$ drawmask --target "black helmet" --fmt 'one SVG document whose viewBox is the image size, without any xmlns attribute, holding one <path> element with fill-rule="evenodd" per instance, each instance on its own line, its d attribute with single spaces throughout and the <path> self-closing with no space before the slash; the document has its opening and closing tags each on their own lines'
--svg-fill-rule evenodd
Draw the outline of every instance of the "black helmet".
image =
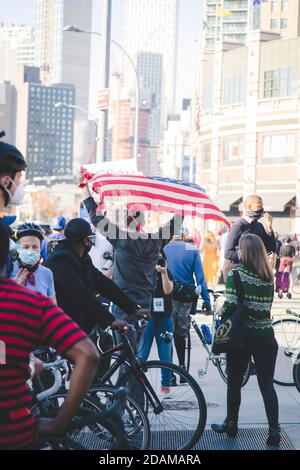
<svg viewBox="0 0 300 470">
<path fill-rule="evenodd" d="M 27 166 L 25 160 L 23 156 L 16 147 L 7 143 L 0 141 L 0 173 L 4 170 L 11 170 L 17 172 L 25 170 L 26 166 Z"/>
<path fill-rule="evenodd" d="M 85 220 L 81 218 L 75 218 L 68 222 L 68 223 L 65 228 L 64 233 L 65 237 L 70 240 L 74 240 L 81 241 L 85 238 L 93 235 L 92 230 L 89 223 Z"/>
<path fill-rule="evenodd" d="M 38 237 L 42 242 L 44 238 L 44 232 L 42 228 L 38 225 L 34 223 L 23 223 L 18 226 L 15 231 L 13 237 L 15 241 L 19 241 L 21 237 L 28 236 L 33 236 Z"/>
</svg>

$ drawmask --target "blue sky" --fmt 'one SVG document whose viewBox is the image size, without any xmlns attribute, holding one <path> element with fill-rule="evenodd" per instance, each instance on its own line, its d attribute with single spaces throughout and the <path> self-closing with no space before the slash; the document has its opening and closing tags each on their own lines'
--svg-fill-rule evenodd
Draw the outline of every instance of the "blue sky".
<svg viewBox="0 0 300 470">
<path fill-rule="evenodd" d="M 200 41 L 201 17 L 203 0 L 180 0 L 180 6 L 179 35 L 178 40 L 179 44 L 178 59 L 177 86 L 177 103 L 178 107 L 182 98 L 192 96 L 194 91 L 195 81 L 195 40 Z M 0 22 L 22 24 L 29 24 L 34 25 L 34 8 L 35 0 L 0 0 Z M 97 88 L 98 72 L 100 68 L 99 61 L 99 38 L 95 37 L 93 40 L 92 59 L 91 78 L 91 102 L 90 107 L 93 108 L 93 97 L 97 95 L 98 86 Z M 123 0 L 113 0 L 113 13 L 112 38 L 122 43 L 122 20 Z M 93 0 L 93 30 L 101 32 L 101 0 Z M 112 73 L 116 71 L 120 71 L 120 59 L 112 48 Z"/>
</svg>

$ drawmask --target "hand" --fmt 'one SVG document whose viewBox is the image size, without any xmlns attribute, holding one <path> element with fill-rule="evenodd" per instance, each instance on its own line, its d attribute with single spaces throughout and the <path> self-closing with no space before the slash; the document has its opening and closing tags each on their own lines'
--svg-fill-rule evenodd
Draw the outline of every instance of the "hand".
<svg viewBox="0 0 300 470">
<path fill-rule="evenodd" d="M 91 195 L 90 190 L 88 186 L 89 185 L 84 186 L 82 189 L 82 193 L 83 199 L 89 198 Z"/>
<path fill-rule="evenodd" d="M 128 322 L 127 322 L 123 320 L 116 320 L 111 324 L 111 328 L 114 330 L 118 330 L 121 333 L 125 333 L 129 330 L 129 326 Z"/>
<path fill-rule="evenodd" d="M 143 308 L 137 307 L 134 314 L 137 317 L 142 318 L 146 320 L 151 318 L 151 314 L 149 310 Z"/>
<path fill-rule="evenodd" d="M 268 213 L 265 213 L 264 216 L 264 223 L 265 221 L 266 228 L 268 232 L 272 232 L 273 231 L 273 227 L 272 226 L 273 220 L 272 216 Z"/>
<path fill-rule="evenodd" d="M 31 353 L 30 358 L 31 362 L 32 360 L 34 372 L 34 376 L 36 376 L 40 375 L 43 370 L 44 366 L 44 364 L 41 360 L 37 358 L 32 354 Z"/>
<path fill-rule="evenodd" d="M 61 434 L 64 432 L 67 427 L 68 426 L 63 426 L 59 425 L 56 418 L 52 419 L 46 418 L 39 418 L 37 421 L 37 439 L 39 440 L 41 439 L 52 435 Z"/>
<path fill-rule="evenodd" d="M 25 285 L 26 280 L 29 273 L 29 272 L 26 268 L 21 268 L 15 277 L 14 280 L 18 285 L 23 286 Z"/>
<path fill-rule="evenodd" d="M 156 271 L 160 273 L 165 275 L 166 273 L 167 275 L 167 266 L 163 266 L 165 267 L 158 265 L 157 264 L 155 268 L 156 270 Z"/>
</svg>

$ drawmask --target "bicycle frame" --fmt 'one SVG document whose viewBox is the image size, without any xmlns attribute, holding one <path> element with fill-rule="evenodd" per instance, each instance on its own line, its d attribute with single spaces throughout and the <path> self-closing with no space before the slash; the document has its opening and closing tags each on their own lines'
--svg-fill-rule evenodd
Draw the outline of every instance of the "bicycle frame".
<svg viewBox="0 0 300 470">
<path fill-rule="evenodd" d="M 122 335 L 122 343 L 121 343 L 102 353 L 103 358 L 114 353 L 119 352 L 121 353 L 116 359 L 109 369 L 100 379 L 100 384 L 111 383 L 110 379 L 117 371 L 122 365 L 127 364 L 132 371 L 134 376 L 140 385 L 147 399 L 151 405 L 155 414 L 161 413 L 164 409 L 159 398 L 153 388 L 143 371 L 141 367 L 141 364 L 135 356 L 133 349 L 126 335 Z M 122 374 L 118 379 L 116 385 L 120 387 L 122 379 Z"/>
<path fill-rule="evenodd" d="M 220 359 L 221 355 L 217 355 L 213 354 L 212 349 L 206 342 L 202 332 L 195 320 L 192 320 L 191 323 L 195 330 L 207 354 L 206 356 L 205 363 L 205 368 L 203 369 L 199 369 L 198 373 L 199 377 L 203 377 L 207 374 L 209 363 L 211 360 L 214 364 L 214 359 Z M 216 315 L 214 311 L 213 314 L 212 335 L 212 343 L 213 343 L 215 332 Z"/>
</svg>

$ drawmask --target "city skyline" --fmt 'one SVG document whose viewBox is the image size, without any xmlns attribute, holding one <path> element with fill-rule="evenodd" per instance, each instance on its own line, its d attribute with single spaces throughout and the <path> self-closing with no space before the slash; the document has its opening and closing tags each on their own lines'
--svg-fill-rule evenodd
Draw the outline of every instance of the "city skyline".
<svg viewBox="0 0 300 470">
<path fill-rule="evenodd" d="M 176 111 L 180 110 L 182 98 L 192 98 L 195 88 L 195 79 L 196 69 L 195 58 L 200 46 L 202 26 L 202 11 L 203 3 L 198 0 L 179 0 L 179 22 L 178 45 L 178 63 L 176 73 L 177 78 L 176 101 Z M 13 23 L 18 24 L 24 24 L 34 26 L 35 18 L 35 0 L 26 0 L 27 7 L 24 11 L 24 0 L 12 0 L 5 7 L 5 11 L 1 12 L 0 22 L 7 24 Z M 97 99 L 100 64 L 100 42 L 99 37 L 92 37 L 92 49 L 90 91 L 90 99 L 89 108 L 92 113 L 96 111 L 96 103 Z M 112 38 L 124 44 L 122 22 L 124 5 L 123 0 L 113 0 Z M 93 16 L 92 29 L 96 32 L 101 32 L 101 0 L 93 0 Z M 112 59 L 112 65 L 111 70 L 112 74 L 116 72 L 122 72 L 124 58 L 122 56 L 116 48 L 112 47 L 111 53 Z"/>
</svg>

